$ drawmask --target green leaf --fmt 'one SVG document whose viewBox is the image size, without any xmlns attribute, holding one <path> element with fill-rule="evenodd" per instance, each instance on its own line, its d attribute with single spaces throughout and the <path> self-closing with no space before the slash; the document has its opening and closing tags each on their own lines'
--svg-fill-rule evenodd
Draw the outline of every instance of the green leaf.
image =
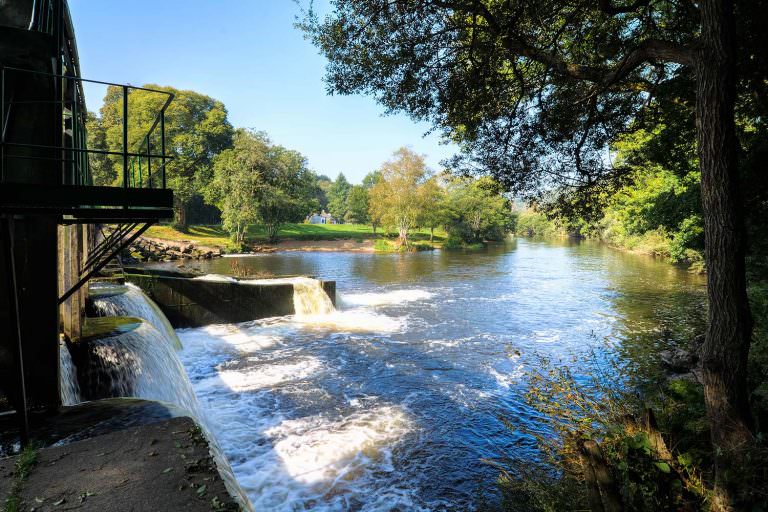
<svg viewBox="0 0 768 512">
<path fill-rule="evenodd" d="M 671 468 L 670 467 L 667 463 L 663 462 L 656 462 L 654 463 L 657 468 L 664 473 L 668 473 L 667 474 L 671 472 Z"/>
</svg>

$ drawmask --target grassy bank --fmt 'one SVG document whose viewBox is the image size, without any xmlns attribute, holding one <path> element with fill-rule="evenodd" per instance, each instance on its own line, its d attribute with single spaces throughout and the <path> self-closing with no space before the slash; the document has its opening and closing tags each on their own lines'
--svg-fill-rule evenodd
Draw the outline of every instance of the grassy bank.
<svg viewBox="0 0 768 512">
<path fill-rule="evenodd" d="M 351 224 L 325 225 L 321 224 L 305 224 L 286 224 L 281 227 L 278 235 L 280 240 L 293 240 L 316 241 L 345 239 L 362 240 L 385 237 L 390 238 L 396 237 L 396 233 L 378 229 L 375 237 L 371 225 Z M 186 232 L 182 232 L 169 225 L 152 226 L 146 233 L 146 236 L 160 239 L 176 241 L 187 241 L 200 245 L 220 247 L 230 251 L 238 249 L 232 241 L 227 232 L 218 225 L 202 225 L 190 226 Z M 248 229 L 246 239 L 247 244 L 265 244 L 269 241 L 266 232 L 261 226 L 251 225 Z M 428 229 L 413 230 L 409 236 L 413 241 L 428 241 L 430 236 Z M 446 238 L 446 233 L 441 230 L 435 230 L 435 241 L 440 242 Z"/>
</svg>

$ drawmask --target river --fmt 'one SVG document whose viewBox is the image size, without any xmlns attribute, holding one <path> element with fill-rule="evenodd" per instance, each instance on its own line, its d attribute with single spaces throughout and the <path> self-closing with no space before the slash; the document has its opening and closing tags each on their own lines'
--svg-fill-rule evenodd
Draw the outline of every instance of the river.
<svg viewBox="0 0 768 512">
<path fill-rule="evenodd" d="M 684 341 L 699 329 L 704 316 L 705 279 L 649 257 L 626 254 L 595 243 L 514 241 L 477 252 L 429 252 L 410 254 L 326 253 L 283 253 L 218 259 L 186 265 L 211 273 L 229 274 L 235 261 L 241 269 L 278 275 L 306 274 L 337 281 L 338 311 L 323 316 L 289 317 L 177 331 L 185 349 L 179 353 L 208 422 L 256 510 L 472 510 L 480 489 L 491 490 L 498 471 L 480 460 L 511 454 L 536 456 L 532 440 L 504 425 L 500 418 L 535 426 L 537 415 L 524 404 L 525 372 L 543 356 L 559 360 L 591 354 L 622 360 L 630 368 L 653 364 L 658 349 Z"/>
</svg>

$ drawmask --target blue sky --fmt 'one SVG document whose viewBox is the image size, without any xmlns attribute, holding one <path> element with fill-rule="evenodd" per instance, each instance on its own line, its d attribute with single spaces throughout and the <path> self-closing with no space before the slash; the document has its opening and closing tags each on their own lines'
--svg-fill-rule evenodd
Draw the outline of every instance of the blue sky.
<svg viewBox="0 0 768 512">
<path fill-rule="evenodd" d="M 397 148 L 406 145 L 427 156 L 428 166 L 437 171 L 440 160 L 452 154 L 454 147 L 441 145 L 437 135 L 423 136 L 430 126 L 415 123 L 404 115 L 382 117 L 383 109 L 367 96 L 327 96 L 323 80 L 325 60 L 293 25 L 299 6 L 291 0 L 136 0 L 125 2 L 109 0 L 70 0 L 84 78 L 136 85 L 154 83 L 198 91 L 224 101 L 233 125 L 267 131 L 274 142 L 304 153 L 314 171 L 333 177 L 342 171 L 351 182 L 359 182 L 366 173 L 379 167 Z M 99 109 L 104 92 L 101 87 L 87 87 L 86 96 L 90 110 Z"/>
</svg>

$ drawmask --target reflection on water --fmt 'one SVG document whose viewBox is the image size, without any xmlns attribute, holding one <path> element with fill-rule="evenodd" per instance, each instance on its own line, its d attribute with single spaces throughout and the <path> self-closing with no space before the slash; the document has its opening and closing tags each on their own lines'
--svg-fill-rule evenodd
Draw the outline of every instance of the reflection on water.
<svg viewBox="0 0 768 512">
<path fill-rule="evenodd" d="M 653 349 L 685 339 L 699 326 L 704 314 L 704 279 L 650 258 L 624 254 L 596 244 L 567 242 L 548 243 L 523 240 L 477 252 L 439 252 L 408 254 L 320 253 L 271 254 L 239 258 L 239 268 L 279 275 L 307 274 L 337 281 L 339 311 L 178 331 L 185 348 L 180 354 L 201 404 L 241 483 L 258 510 L 472 510 L 478 483 L 491 484 L 497 474 L 479 459 L 506 453 L 524 454 L 534 449 L 529 439 L 508 430 L 498 418 L 502 415 L 535 425 L 536 416 L 523 402 L 525 369 L 543 355 L 553 358 L 612 350 L 640 369 L 651 361 Z M 226 274 L 231 261 L 213 260 L 197 263 L 204 272 Z"/>
</svg>

